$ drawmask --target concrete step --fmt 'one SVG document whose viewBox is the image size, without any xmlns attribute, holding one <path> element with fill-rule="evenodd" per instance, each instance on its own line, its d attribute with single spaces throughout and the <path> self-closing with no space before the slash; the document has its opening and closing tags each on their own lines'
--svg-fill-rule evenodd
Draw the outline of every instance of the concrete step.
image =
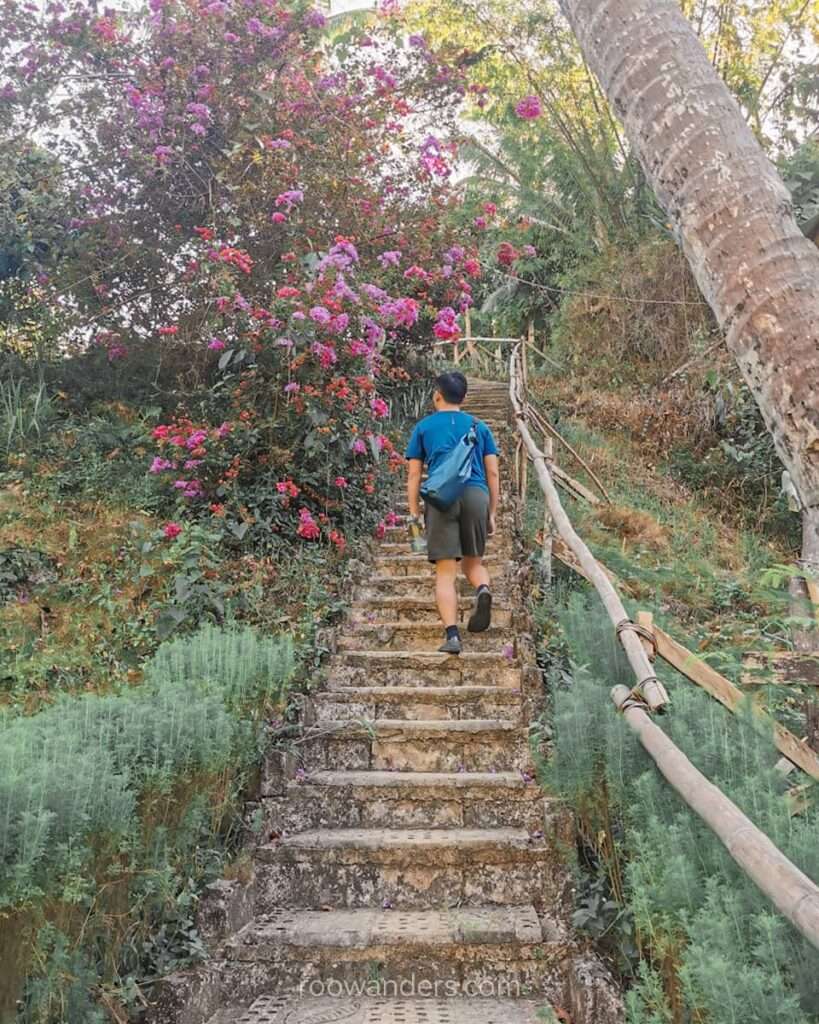
<svg viewBox="0 0 819 1024">
<path fill-rule="evenodd" d="M 386 650 L 435 652 L 444 640 L 443 628 L 438 622 L 416 623 L 389 622 L 380 624 L 349 624 L 342 635 L 337 638 L 338 650 Z M 502 653 L 505 646 L 514 643 L 514 634 L 510 627 L 493 625 L 483 633 L 473 634 L 462 631 L 464 650 Z"/>
<path fill-rule="evenodd" d="M 395 623 L 404 624 L 436 625 L 440 628 L 440 620 L 431 588 L 427 585 L 427 595 L 417 597 L 379 597 L 357 600 L 354 606 L 353 615 L 349 621 L 351 625 L 360 626 Z M 495 627 L 511 627 L 513 614 L 509 604 L 495 595 L 492 610 L 492 622 Z M 475 606 L 474 596 L 464 596 L 459 598 L 459 621 L 465 626 Z"/>
<path fill-rule="evenodd" d="M 408 526 L 405 520 L 409 517 L 407 512 L 397 513 L 403 520 L 395 525 L 385 527 L 384 541 L 396 541 L 409 543 L 408 538 Z M 507 533 L 511 534 L 512 528 L 514 524 L 514 519 L 510 511 L 506 510 L 498 515 L 496 522 L 498 528 L 499 536 L 503 537 Z M 402 501 L 403 506 L 406 510 L 406 502 Z"/>
<path fill-rule="evenodd" d="M 301 748 L 304 770 L 385 770 L 435 772 L 532 770 L 531 755 L 526 734 L 516 722 L 500 719 L 421 720 L 382 720 L 370 722 L 330 721 L 322 723 L 321 732 L 306 740 Z"/>
<path fill-rule="evenodd" d="M 434 602 L 435 573 L 430 565 L 429 571 L 403 577 L 380 575 L 371 576 L 356 589 L 356 601 L 371 601 L 378 598 L 402 598 Z M 497 584 L 493 582 L 492 591 L 495 599 L 507 602 L 510 588 L 504 580 L 499 580 Z M 459 577 L 459 588 L 463 597 L 470 600 L 474 599 L 474 591 L 464 577 Z"/>
<path fill-rule="evenodd" d="M 346 826 L 356 828 L 444 828 L 511 827 L 532 830 L 545 829 L 546 817 L 565 813 L 557 802 L 545 798 L 540 788 L 530 777 L 518 772 L 400 772 L 378 771 L 319 771 L 289 783 L 285 794 L 271 810 L 273 818 L 286 833 L 317 828 Z"/>
<path fill-rule="evenodd" d="M 416 575 L 430 564 L 425 554 L 394 554 L 386 553 L 375 557 L 373 568 L 375 573 L 381 575 L 399 576 Z M 512 571 L 512 562 L 495 554 L 490 554 L 483 560 L 491 574 L 495 577 Z"/>
<path fill-rule="evenodd" d="M 431 986 L 416 998 L 386 997 L 380 994 L 381 985 L 373 984 L 350 990 L 350 996 L 344 993 L 323 997 L 308 997 L 261 996 L 248 1008 L 222 1011 L 207 1024 L 323 1024 L 328 1021 L 344 1024 L 543 1024 L 545 1008 L 543 1000 L 502 999 L 449 995 L 446 985 Z M 457 984 L 451 991 L 460 992 Z M 436 998 L 436 992 L 445 998 Z"/>
<path fill-rule="evenodd" d="M 362 983 L 423 985 L 449 982 L 456 993 L 477 984 L 479 992 L 495 991 L 521 998 L 542 993 L 551 996 L 562 992 L 562 966 L 572 947 L 560 923 L 540 920 L 532 903 L 519 906 L 438 910 L 387 910 L 277 911 L 253 921 L 225 946 L 225 958 L 252 969 L 253 977 L 266 976 L 268 990 L 309 993 L 320 991 L 322 984 L 344 985 Z M 359 1024 L 361 1019 L 354 1011 L 349 1021 Z"/>
<path fill-rule="evenodd" d="M 413 686 L 491 685 L 521 689 L 521 668 L 512 652 L 480 652 L 469 650 L 456 657 L 434 652 L 423 652 L 357 649 L 347 651 L 329 658 L 326 679 L 329 688 Z"/>
<path fill-rule="evenodd" d="M 382 541 L 378 547 L 379 555 L 405 554 L 412 552 L 407 538 L 393 541 L 387 540 Z M 487 539 L 486 556 L 504 552 L 508 558 L 513 544 L 511 538 L 500 536 Z"/>
<path fill-rule="evenodd" d="M 449 720 L 491 718 L 520 721 L 521 707 L 521 696 L 519 691 L 507 687 L 485 686 L 455 686 L 425 687 L 409 686 L 405 687 L 352 687 L 327 691 L 316 694 L 314 700 L 319 722 L 330 720 Z"/>
<path fill-rule="evenodd" d="M 338 908 L 440 909 L 446 907 L 487 906 L 519 904 L 534 896 L 551 907 L 562 904 L 566 874 L 556 866 L 556 847 L 541 829 L 534 833 L 508 827 L 468 829 L 320 829 L 290 835 L 255 849 L 257 889 L 256 913 L 263 914 L 287 907 L 309 909 Z"/>
</svg>

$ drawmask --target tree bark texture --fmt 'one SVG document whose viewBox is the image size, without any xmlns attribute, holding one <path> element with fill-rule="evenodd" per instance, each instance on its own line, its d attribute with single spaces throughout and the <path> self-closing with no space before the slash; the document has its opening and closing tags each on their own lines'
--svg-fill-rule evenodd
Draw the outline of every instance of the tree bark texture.
<svg viewBox="0 0 819 1024">
<path fill-rule="evenodd" d="M 803 559 L 819 558 L 819 251 L 800 231 L 793 217 L 789 194 L 746 122 L 735 100 L 715 71 L 687 19 L 674 0 L 560 0 L 585 55 L 622 122 L 647 177 L 678 236 L 700 288 L 726 334 L 727 344 L 757 402 L 805 508 Z"/>
</svg>

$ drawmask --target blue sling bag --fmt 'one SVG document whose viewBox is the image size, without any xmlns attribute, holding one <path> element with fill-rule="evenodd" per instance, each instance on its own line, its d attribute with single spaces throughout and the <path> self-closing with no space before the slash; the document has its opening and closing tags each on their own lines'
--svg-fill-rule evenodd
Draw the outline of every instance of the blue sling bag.
<svg viewBox="0 0 819 1024">
<path fill-rule="evenodd" d="M 440 511 L 445 511 L 455 503 L 462 495 L 472 474 L 474 452 L 477 441 L 477 421 L 473 418 L 468 432 L 462 436 L 455 446 L 439 464 L 423 483 L 420 489 L 422 499 Z"/>
</svg>

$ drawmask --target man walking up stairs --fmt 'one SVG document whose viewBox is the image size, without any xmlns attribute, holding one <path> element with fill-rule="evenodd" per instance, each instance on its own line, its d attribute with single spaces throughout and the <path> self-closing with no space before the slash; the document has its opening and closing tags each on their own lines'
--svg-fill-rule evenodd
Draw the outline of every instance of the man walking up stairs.
<svg viewBox="0 0 819 1024">
<path fill-rule="evenodd" d="M 419 422 L 412 433 L 406 455 L 408 462 L 407 494 L 410 523 L 419 523 L 422 473 L 425 464 L 433 474 L 457 447 L 472 437 L 470 473 L 461 496 L 446 508 L 438 509 L 431 502 L 426 504 L 425 515 L 428 555 L 436 570 L 436 602 L 445 632 L 444 642 L 438 649 L 441 653 L 460 654 L 462 649 L 457 602 L 458 563 L 462 565 L 464 574 L 476 591 L 475 607 L 466 626 L 471 634 L 483 632 L 490 627 L 492 599 L 489 574 L 483 562 L 487 539 L 495 534 L 499 494 L 498 449 L 491 429 L 479 419 L 461 410 L 469 388 L 466 379 L 459 371 L 441 374 L 436 380 L 432 399 L 435 412 Z"/>
<path fill-rule="evenodd" d="M 219 944 L 206 967 L 169 983 L 153 1024 L 319 1024 L 342 1021 L 358 1024 L 537 1024 L 545 1006 L 566 1008 L 560 1019 L 576 1024 L 618 1024 L 622 1019 L 618 996 L 568 929 L 569 883 L 560 846 L 573 840 L 567 815 L 534 781 L 524 712 L 540 683 L 517 634 L 520 624 L 512 602 L 512 541 L 508 508 L 500 505 L 495 535 L 487 543 L 485 563 L 493 575 L 493 624 L 472 635 L 459 657 L 437 652 L 441 628 L 432 598 L 432 575 L 426 555 L 409 552 L 405 526 L 394 529 L 380 546 L 370 577 L 360 585 L 351 615 L 327 664 L 326 686 L 315 697 L 315 724 L 297 773 L 269 770 L 263 784 L 263 807 L 275 837 L 257 849 L 252 918 Z M 502 433 L 508 413 L 505 385 L 477 382 L 470 388 L 466 409 Z M 458 616 L 474 614 L 473 596 L 457 601 Z"/>
</svg>

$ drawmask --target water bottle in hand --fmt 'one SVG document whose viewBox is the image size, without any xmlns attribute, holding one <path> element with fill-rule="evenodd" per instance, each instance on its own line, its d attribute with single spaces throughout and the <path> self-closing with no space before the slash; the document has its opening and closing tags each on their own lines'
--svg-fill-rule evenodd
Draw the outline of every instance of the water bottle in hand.
<svg viewBox="0 0 819 1024">
<path fill-rule="evenodd" d="M 422 521 L 420 517 L 410 517 L 408 521 L 411 551 L 415 554 L 425 554 L 427 550 L 427 545 L 424 531 Z"/>
</svg>

